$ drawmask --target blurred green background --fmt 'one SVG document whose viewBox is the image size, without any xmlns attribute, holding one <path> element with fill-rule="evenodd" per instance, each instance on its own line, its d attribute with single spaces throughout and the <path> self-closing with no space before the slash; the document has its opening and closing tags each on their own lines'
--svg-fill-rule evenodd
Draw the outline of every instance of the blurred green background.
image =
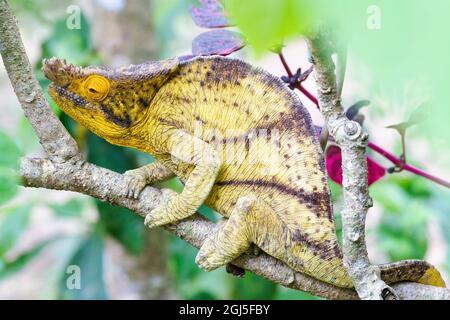
<svg viewBox="0 0 450 320">
<path fill-rule="evenodd" d="M 88 197 L 68 192 L 26 189 L 17 186 L 16 170 L 20 156 L 41 155 L 38 140 L 22 114 L 2 66 L 0 80 L 0 94 L 8 106 L 0 123 L 0 266 L 0 298 L 83 299 L 173 299 L 318 299 L 311 295 L 279 286 L 247 272 L 242 280 L 225 273 L 224 268 L 208 273 L 202 271 L 193 263 L 197 250 L 179 239 L 161 230 L 145 230 L 142 219 L 125 209 L 111 206 Z M 191 40 L 203 30 L 194 25 L 189 15 L 189 7 L 198 1 L 169 0 L 61 1 L 38 1 L 12 0 L 11 4 L 19 20 L 26 47 L 35 66 L 36 74 L 44 90 L 48 83 L 40 71 L 41 60 L 52 56 L 63 57 L 77 65 L 101 64 L 120 65 L 190 53 Z M 407 172 L 387 176 L 370 188 L 375 204 L 368 217 L 368 245 L 371 258 L 377 263 L 408 259 L 426 259 L 438 266 L 446 278 L 450 268 L 450 196 L 448 190 Z M 292 36 L 304 31 L 314 16 L 310 15 L 301 21 L 294 18 L 305 15 L 304 1 L 251 1 L 239 7 L 234 0 L 228 4 L 237 22 L 251 20 L 251 25 L 243 22 L 241 28 L 254 46 L 241 51 L 236 56 L 263 66 L 274 73 L 282 75 L 275 54 L 264 53 L 264 45 L 275 44 L 288 37 L 290 41 L 285 50 L 294 67 L 307 62 L 307 53 L 301 40 Z M 417 80 L 415 73 L 397 73 L 389 66 L 380 74 L 379 65 L 403 57 L 395 49 L 395 36 L 387 30 L 388 36 L 371 41 L 384 41 L 389 57 L 376 61 L 380 54 L 369 54 L 359 48 L 371 45 L 356 41 L 348 74 L 350 78 L 344 92 L 344 103 L 369 98 L 378 104 L 366 112 L 369 133 L 379 133 L 379 126 L 396 123 L 415 107 L 409 95 L 401 110 L 389 110 L 396 102 L 397 94 L 409 80 Z M 78 142 L 89 161 L 118 172 L 138 167 L 152 161 L 151 157 L 130 149 L 112 146 L 80 127 L 67 117 L 51 102 L 54 110 Z M 443 130 L 436 140 L 426 126 L 413 130 L 410 142 L 413 163 L 449 177 L 448 165 L 442 165 L 444 157 L 434 165 L 422 154 L 434 149 L 439 141 L 442 155 L 448 153 L 448 140 L 442 143 Z M 364 71 L 388 82 L 397 83 L 400 89 L 389 87 L 395 94 L 385 93 L 384 89 L 376 90 L 378 81 L 370 82 L 370 88 L 361 88 L 353 84 Z M 66 285 L 70 275 L 68 267 L 75 265 L 81 269 L 81 290 L 72 290 Z M 340 232 L 339 211 L 342 205 L 341 187 L 330 182 L 335 205 L 338 236 Z M 78 9 L 80 10 L 80 29 L 68 29 L 67 20 Z M 400 154 L 400 140 L 390 133 L 393 140 L 374 135 Z M 181 184 L 174 178 L 163 185 L 181 191 Z M 217 215 L 205 206 L 199 212 L 215 220 Z M 427 64 L 416 68 L 416 57 L 410 57 L 409 66 L 419 72 Z M 343 34 L 359 39 L 354 27 L 349 31 L 343 27 Z M 358 6 L 352 6 L 355 22 L 358 18 Z M 369 65 L 360 66 L 366 54 Z M 344 5 L 335 11 L 343 15 Z M 265 32 L 261 37 L 261 30 L 276 30 L 272 33 Z"/>
</svg>

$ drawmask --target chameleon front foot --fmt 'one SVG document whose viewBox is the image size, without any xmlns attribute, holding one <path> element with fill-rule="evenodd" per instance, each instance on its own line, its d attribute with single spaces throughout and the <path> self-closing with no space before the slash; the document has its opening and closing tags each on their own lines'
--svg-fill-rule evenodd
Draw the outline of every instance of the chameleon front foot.
<svg viewBox="0 0 450 320">
<path fill-rule="evenodd" d="M 125 192 L 127 197 L 137 199 L 142 191 L 145 187 L 147 184 L 147 180 L 146 176 L 142 174 L 142 172 L 139 167 L 138 169 L 130 170 L 125 172 L 124 174 L 125 182 L 126 180 L 127 189 Z"/>
<path fill-rule="evenodd" d="M 159 181 L 163 181 L 168 179 L 174 176 L 174 174 L 162 164 L 158 162 L 153 162 L 149 164 L 133 170 L 129 170 L 124 173 L 125 180 L 127 185 L 126 194 L 127 197 L 137 199 L 144 188 L 149 184 Z"/>
</svg>

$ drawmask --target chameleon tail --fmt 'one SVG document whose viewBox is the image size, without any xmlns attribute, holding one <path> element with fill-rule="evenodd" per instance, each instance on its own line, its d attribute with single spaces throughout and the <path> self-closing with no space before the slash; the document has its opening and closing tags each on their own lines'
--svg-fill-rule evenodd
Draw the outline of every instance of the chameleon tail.
<svg viewBox="0 0 450 320">
<path fill-rule="evenodd" d="M 379 265 L 382 280 L 388 284 L 392 284 L 402 282 L 412 282 L 439 287 L 446 287 L 445 283 L 440 273 L 434 266 L 423 260 L 404 260 L 402 261 Z M 326 275 L 326 277 L 322 276 L 321 280 L 337 286 L 349 288 L 353 287 L 352 281 L 345 270 L 344 266 L 342 264 Z"/>
<path fill-rule="evenodd" d="M 430 285 L 438 287 L 446 287 L 445 283 L 440 273 L 434 266 L 423 260 L 404 260 L 398 262 L 380 265 L 381 278 L 388 284 L 407 281 L 410 282 L 415 282 L 427 285 Z"/>
</svg>

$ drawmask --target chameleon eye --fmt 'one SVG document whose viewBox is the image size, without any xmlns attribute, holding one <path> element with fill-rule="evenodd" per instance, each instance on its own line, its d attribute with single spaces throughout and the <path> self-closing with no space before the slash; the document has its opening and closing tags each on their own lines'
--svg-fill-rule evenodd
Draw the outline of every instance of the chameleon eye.
<svg viewBox="0 0 450 320">
<path fill-rule="evenodd" d="M 91 99 L 97 102 L 99 102 L 105 99 L 109 92 L 110 88 L 110 84 L 108 80 L 106 78 L 99 75 L 90 75 L 86 80 L 84 85 L 86 90 L 86 95 Z"/>
</svg>

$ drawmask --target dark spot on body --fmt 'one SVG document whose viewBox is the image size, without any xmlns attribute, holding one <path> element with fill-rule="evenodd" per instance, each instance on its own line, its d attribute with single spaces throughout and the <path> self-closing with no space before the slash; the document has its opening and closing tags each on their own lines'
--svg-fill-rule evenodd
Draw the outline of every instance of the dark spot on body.
<svg viewBox="0 0 450 320">
<path fill-rule="evenodd" d="M 246 137 L 245 140 L 245 148 L 247 152 L 250 150 L 250 141 L 248 137 Z"/>
<path fill-rule="evenodd" d="M 139 102 L 140 106 L 144 109 L 148 108 L 149 104 L 149 102 L 145 99 L 141 97 L 139 97 Z"/>
<path fill-rule="evenodd" d="M 130 117 L 128 113 L 126 113 L 122 115 L 118 115 L 114 113 L 115 112 L 102 104 L 98 104 L 103 112 L 108 120 L 109 120 L 115 124 L 123 128 L 128 128 L 131 126 L 132 122 Z"/>
</svg>

